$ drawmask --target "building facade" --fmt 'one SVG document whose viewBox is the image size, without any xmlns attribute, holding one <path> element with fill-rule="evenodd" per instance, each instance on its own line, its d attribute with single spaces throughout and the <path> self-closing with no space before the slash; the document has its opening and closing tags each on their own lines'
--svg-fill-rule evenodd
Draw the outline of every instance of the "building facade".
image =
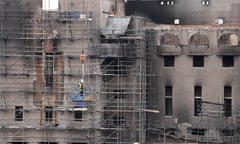
<svg viewBox="0 0 240 144">
<path fill-rule="evenodd" d="M 239 86 L 239 27 L 239 8 L 240 3 L 236 0 L 225 1 L 209 0 L 192 1 L 184 0 L 93 0 L 0 0 L 0 19 L 1 23 L 0 52 L 0 143 L 23 144 L 98 144 L 143 144 L 166 143 L 238 143 L 240 117 L 238 100 Z"/>
</svg>

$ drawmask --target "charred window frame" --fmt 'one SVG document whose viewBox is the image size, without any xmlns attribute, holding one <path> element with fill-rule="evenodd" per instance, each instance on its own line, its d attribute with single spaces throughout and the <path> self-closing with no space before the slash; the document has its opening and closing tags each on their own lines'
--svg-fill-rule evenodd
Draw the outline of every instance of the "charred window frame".
<svg viewBox="0 0 240 144">
<path fill-rule="evenodd" d="M 199 116 L 202 111 L 202 86 L 194 86 L 194 116 Z"/>
<path fill-rule="evenodd" d="M 173 114 L 173 91 L 172 93 L 173 89 L 172 86 L 165 86 L 165 116 L 172 116 Z"/>
<path fill-rule="evenodd" d="M 54 83 L 54 78 L 53 74 L 54 68 L 54 62 L 53 53 L 46 53 L 45 60 L 45 86 L 49 88 L 52 88 Z"/>
<path fill-rule="evenodd" d="M 234 56 L 222 56 L 222 66 L 225 67 L 233 67 L 234 65 Z"/>
<path fill-rule="evenodd" d="M 175 63 L 175 57 L 173 56 L 165 56 L 163 57 L 164 59 L 164 67 L 174 67 Z"/>
<path fill-rule="evenodd" d="M 15 106 L 15 121 L 23 121 L 23 106 Z"/>
<path fill-rule="evenodd" d="M 45 121 L 52 121 L 53 119 L 53 107 L 51 106 L 46 106 L 45 109 Z"/>
<path fill-rule="evenodd" d="M 228 117 L 232 116 L 232 87 L 230 86 L 224 86 L 224 114 L 227 118 Z"/>
<path fill-rule="evenodd" d="M 74 111 L 74 121 L 82 121 L 83 119 L 83 112 L 81 111 Z"/>
<path fill-rule="evenodd" d="M 193 56 L 193 67 L 204 67 L 204 56 Z"/>
</svg>

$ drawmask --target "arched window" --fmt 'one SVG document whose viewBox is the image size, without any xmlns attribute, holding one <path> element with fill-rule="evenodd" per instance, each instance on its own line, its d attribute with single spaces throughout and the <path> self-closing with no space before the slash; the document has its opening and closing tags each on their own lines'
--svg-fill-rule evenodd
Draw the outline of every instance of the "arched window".
<svg viewBox="0 0 240 144">
<path fill-rule="evenodd" d="M 198 34 L 200 33 L 192 35 L 189 41 L 189 44 L 196 45 L 209 45 L 210 43 L 210 42 L 207 36 L 206 35 Z"/>
<path fill-rule="evenodd" d="M 161 41 L 161 45 L 179 45 L 179 39 L 175 34 L 167 33 L 166 34 L 162 36 Z"/>
<path fill-rule="evenodd" d="M 219 46 L 224 45 L 231 46 L 235 46 L 239 45 L 239 43 L 238 36 L 236 34 L 228 33 L 229 34 L 224 34 L 219 38 L 218 43 Z"/>
</svg>

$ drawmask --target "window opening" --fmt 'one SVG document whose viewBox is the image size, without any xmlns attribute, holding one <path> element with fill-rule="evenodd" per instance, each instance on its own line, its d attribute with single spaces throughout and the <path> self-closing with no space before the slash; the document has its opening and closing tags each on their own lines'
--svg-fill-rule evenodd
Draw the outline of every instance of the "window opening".
<svg viewBox="0 0 240 144">
<path fill-rule="evenodd" d="M 53 55 L 52 53 L 48 53 L 46 54 L 45 63 L 45 83 L 46 87 L 52 88 L 53 86 L 53 82 L 54 78 L 53 77 L 53 70 L 54 64 Z"/>
<path fill-rule="evenodd" d="M 233 67 L 234 65 L 234 56 L 223 56 L 222 59 L 222 63 L 223 67 Z"/>
<path fill-rule="evenodd" d="M 81 111 L 74 111 L 74 120 L 77 121 L 82 121 L 83 116 L 83 112 Z"/>
<path fill-rule="evenodd" d="M 15 106 L 15 121 L 23 121 L 23 106 Z"/>
<path fill-rule="evenodd" d="M 197 135 L 204 136 L 205 134 L 206 129 L 198 128 L 192 128 L 191 131 L 192 131 L 192 135 Z"/>
<path fill-rule="evenodd" d="M 232 87 L 230 86 L 224 86 L 224 115 L 227 117 L 232 116 Z"/>
<path fill-rule="evenodd" d="M 194 116 L 199 116 L 200 112 L 201 114 L 202 108 L 202 87 L 200 86 L 194 86 Z"/>
<path fill-rule="evenodd" d="M 45 109 L 45 121 L 52 121 L 53 119 L 53 107 L 51 106 L 46 106 Z"/>
<path fill-rule="evenodd" d="M 172 116 L 173 112 L 173 108 L 172 93 L 172 86 L 165 86 L 165 115 L 168 116 Z"/>
<path fill-rule="evenodd" d="M 224 136 L 234 136 L 234 130 L 230 129 L 223 129 L 222 132 Z"/>
<path fill-rule="evenodd" d="M 172 56 L 164 56 L 164 66 L 167 67 L 174 67 L 174 62 L 175 64 L 174 60 L 176 60 L 174 58 L 176 57 Z"/>
<path fill-rule="evenodd" d="M 193 56 L 193 67 L 204 67 L 204 56 Z"/>
<path fill-rule="evenodd" d="M 116 116 L 114 117 L 113 118 L 113 124 L 117 126 L 121 126 L 126 125 L 126 121 L 125 117 L 121 116 Z"/>
</svg>

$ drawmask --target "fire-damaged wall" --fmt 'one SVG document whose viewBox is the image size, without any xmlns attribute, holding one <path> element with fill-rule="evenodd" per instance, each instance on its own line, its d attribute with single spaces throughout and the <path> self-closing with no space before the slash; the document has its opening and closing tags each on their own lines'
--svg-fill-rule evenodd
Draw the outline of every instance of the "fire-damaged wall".
<svg viewBox="0 0 240 144">
<path fill-rule="evenodd" d="M 175 19 L 179 19 L 181 24 L 212 24 L 217 23 L 217 19 L 223 19 L 227 23 L 236 23 L 240 22 L 239 18 L 240 16 L 240 5 L 238 0 L 227 0 L 229 1 L 223 0 L 128 0 L 126 4 L 126 15 L 139 15 L 143 16 L 156 23 L 169 24 L 173 24 Z"/>
<path fill-rule="evenodd" d="M 162 133 L 164 133 L 170 137 L 185 137 L 193 140 L 197 138 L 206 137 L 199 141 L 211 140 L 217 140 L 222 141 L 225 136 L 234 136 L 232 132 L 238 127 L 237 116 L 240 109 L 238 96 L 240 83 L 239 66 L 240 66 L 239 59 L 239 38 L 240 34 L 239 29 L 239 25 L 212 26 L 208 25 L 196 26 L 183 26 L 158 25 L 146 27 L 155 36 L 153 47 L 155 47 L 157 52 L 156 58 L 153 63 L 153 73 L 157 73 L 157 77 L 152 84 L 155 90 L 156 96 L 150 100 L 151 105 L 159 105 L 160 113 L 159 118 L 159 127 L 163 129 Z"/>
</svg>

